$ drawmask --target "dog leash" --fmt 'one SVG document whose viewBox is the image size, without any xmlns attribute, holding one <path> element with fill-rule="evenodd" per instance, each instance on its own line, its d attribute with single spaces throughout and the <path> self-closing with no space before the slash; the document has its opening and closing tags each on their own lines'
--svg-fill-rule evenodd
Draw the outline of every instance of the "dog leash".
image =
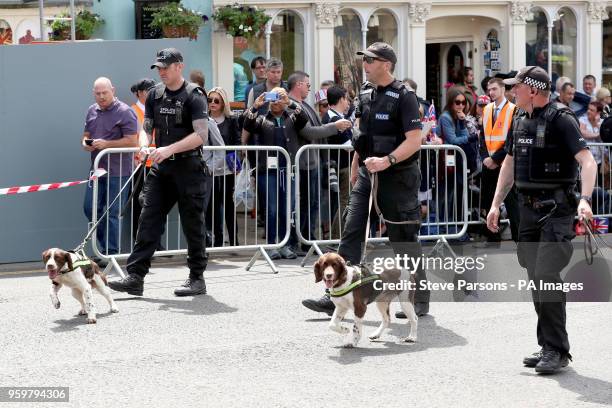
<svg viewBox="0 0 612 408">
<path fill-rule="evenodd" d="M 584 243 L 584 252 L 586 261 L 588 265 L 592 265 L 594 260 L 594 255 L 601 251 L 601 246 L 609 248 L 607 249 L 612 249 L 612 247 L 601 237 L 593 233 L 592 224 L 592 220 L 583 220 L 582 222 L 585 227 L 586 231 Z M 593 242 L 595 245 L 595 249 L 593 249 Z"/>
<path fill-rule="evenodd" d="M 130 183 L 137 172 L 142 166 L 147 161 L 143 161 L 136 167 L 126 182 L 122 187 L 112 203 L 108 205 L 106 210 L 99 218 L 96 222 L 89 230 L 81 244 L 74 248 L 73 252 L 80 254 L 86 258 L 87 258 L 84 249 L 85 246 L 100 223 L 109 212 L 115 203 L 121 196 L 121 194 Z"/>
<path fill-rule="evenodd" d="M 370 178 L 371 190 L 369 198 L 368 209 L 368 215 L 366 225 L 365 240 L 363 246 L 362 254 L 360 264 L 364 264 L 366 256 L 367 250 L 367 239 L 369 238 L 371 219 L 370 221 L 372 206 L 373 206 L 380 220 L 387 224 L 403 225 L 410 224 L 420 224 L 420 220 L 396 221 L 392 221 L 385 218 L 384 217 L 380 209 L 377 201 L 378 181 L 378 174 L 379 173 L 375 172 L 370 174 Z"/>
<path fill-rule="evenodd" d="M 133 199 L 135 194 L 139 189 L 140 185 L 144 183 L 146 170 L 146 167 L 143 167 L 143 172 L 142 170 L 141 176 L 136 179 L 134 185 L 126 202 L 120 214 L 122 218 L 125 214 L 125 213 Z M 138 165 L 142 168 L 142 163 L 146 163 L 148 159 L 148 154 L 146 154 L 143 161 Z"/>
</svg>

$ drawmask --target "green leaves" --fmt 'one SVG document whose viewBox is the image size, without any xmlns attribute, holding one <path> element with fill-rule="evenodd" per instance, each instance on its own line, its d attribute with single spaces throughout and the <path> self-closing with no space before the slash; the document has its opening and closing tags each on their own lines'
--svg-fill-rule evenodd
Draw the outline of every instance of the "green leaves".
<svg viewBox="0 0 612 408">
<path fill-rule="evenodd" d="M 153 28 L 163 29 L 164 33 L 169 32 L 167 28 L 182 28 L 181 32 L 185 32 L 190 37 L 194 39 L 196 38 L 200 27 L 205 24 L 208 20 L 207 16 L 189 9 L 178 3 L 170 3 L 162 7 L 154 8 L 156 10 L 153 14 L 153 19 L 150 25 Z"/>
<path fill-rule="evenodd" d="M 105 22 L 99 15 L 88 10 L 84 9 L 78 12 L 76 16 L 75 28 L 76 30 L 76 40 L 90 39 L 95 30 L 102 26 Z M 52 20 L 50 26 L 53 31 L 52 36 L 52 40 L 65 40 L 70 38 L 71 22 L 70 20 Z M 67 18 L 71 17 L 70 12 L 66 10 L 55 17 L 62 18 Z"/>
<path fill-rule="evenodd" d="M 253 37 L 259 35 L 271 17 L 261 10 L 254 6 L 250 6 L 242 5 L 237 2 L 232 5 L 228 5 L 218 8 L 213 15 L 213 19 L 221 23 L 230 35 L 235 36 L 241 36 L 247 38 Z"/>
</svg>

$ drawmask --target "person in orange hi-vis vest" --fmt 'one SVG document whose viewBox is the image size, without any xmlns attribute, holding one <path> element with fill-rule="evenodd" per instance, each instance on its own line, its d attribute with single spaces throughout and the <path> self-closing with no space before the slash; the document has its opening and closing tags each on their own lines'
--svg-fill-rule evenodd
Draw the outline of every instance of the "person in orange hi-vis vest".
<svg viewBox="0 0 612 408">
<path fill-rule="evenodd" d="M 144 104 L 148 95 L 149 89 L 153 88 L 156 84 L 154 80 L 147 78 L 143 78 L 131 87 L 131 91 L 138 100 L 131 107 L 136 114 L 138 122 L 138 136 L 139 146 L 143 147 L 148 145 L 148 139 L 145 132 L 143 130 L 143 126 L 145 110 L 145 106 Z M 134 212 L 132 234 L 135 240 L 138 222 L 141 210 L 140 195 L 143 185 L 143 181 L 137 182 L 143 175 L 144 168 L 141 168 L 138 173 L 134 178 L 135 182 L 134 187 L 133 214 Z M 148 159 L 146 163 L 146 168 L 151 168 L 152 162 Z M 155 139 L 154 136 L 152 142 L 148 147 L 155 147 Z M 138 164 L 138 155 L 135 155 L 135 159 Z M 160 244 L 159 250 L 163 249 Z"/>
<path fill-rule="evenodd" d="M 516 108 L 514 104 L 505 98 L 505 86 L 501 78 L 493 78 L 488 82 L 487 91 L 492 102 L 485 106 L 482 119 L 483 131 L 480 138 L 480 154 L 482 162 L 481 191 L 481 208 L 486 211 L 491 205 L 494 195 L 501 167 L 506 155 L 505 146 L 507 136 Z M 504 201 L 510 222 L 512 238 L 516 243 L 518 237 L 519 210 L 517 194 L 514 190 L 509 193 Z M 485 247 L 500 245 L 501 234 L 492 232 L 484 228 L 484 234 L 487 238 L 486 243 L 478 245 Z"/>
</svg>

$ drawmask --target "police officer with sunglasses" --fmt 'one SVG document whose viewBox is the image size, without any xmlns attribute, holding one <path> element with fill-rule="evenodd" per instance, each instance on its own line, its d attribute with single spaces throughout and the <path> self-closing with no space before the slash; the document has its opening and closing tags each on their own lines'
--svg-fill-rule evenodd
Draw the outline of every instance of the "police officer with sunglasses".
<svg viewBox="0 0 612 408">
<path fill-rule="evenodd" d="M 418 197 L 421 176 L 418 162 L 421 143 L 421 122 L 419 116 L 419 104 L 415 93 L 394 77 L 393 72 L 398 58 L 390 45 L 382 42 L 377 42 L 356 54 L 363 58 L 363 66 L 367 80 L 360 91 L 356 111 L 359 118 L 359 132 L 354 133 L 353 144 L 356 152 L 352 162 L 351 182 L 353 186 L 346 211 L 346 219 L 338 252 L 346 261 L 354 265 L 360 264 L 368 217 L 369 198 L 372 190 L 370 175 L 374 173 L 378 174 L 377 200 L 383 217 L 391 221 L 408 223 L 386 225 L 390 242 L 396 255 L 418 258 L 423 255 L 418 239 L 420 208 Z M 327 293 L 319 300 L 310 299 L 302 302 L 304 306 L 313 310 L 332 314 L 335 308 Z M 415 297 L 415 309 L 418 315 L 427 314 L 429 305 L 429 291 L 417 290 Z M 424 270 L 420 268 L 416 272 L 417 288 L 420 281 L 426 279 Z M 375 212 L 370 222 L 376 223 Z"/>
</svg>

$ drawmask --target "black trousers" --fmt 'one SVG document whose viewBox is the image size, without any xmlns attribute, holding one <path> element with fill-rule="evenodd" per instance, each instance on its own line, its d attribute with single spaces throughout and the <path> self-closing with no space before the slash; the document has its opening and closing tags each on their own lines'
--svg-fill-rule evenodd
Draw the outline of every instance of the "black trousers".
<svg viewBox="0 0 612 408">
<path fill-rule="evenodd" d="M 391 221 L 420 220 L 420 204 L 418 197 L 421 176 L 419 167 L 416 162 L 409 166 L 400 168 L 392 167 L 378 174 L 378 191 L 377 198 L 379 207 L 385 218 Z M 360 166 L 357 181 L 349 197 L 349 202 L 346 208 L 346 219 L 338 252 L 346 260 L 356 265 L 360 262 L 365 235 L 371 186 L 369 175 L 365 166 Z M 402 225 L 394 224 L 386 224 L 390 242 L 395 254 L 418 258 L 422 257 L 422 249 L 418 239 L 419 223 Z M 414 302 L 429 302 L 430 292 L 417 289 Z M 418 289 L 420 281 L 426 279 L 425 270 L 421 267 L 416 272 L 415 276 Z M 376 213 L 372 207 L 371 223 L 375 223 L 377 219 Z"/>
<path fill-rule="evenodd" d="M 233 173 L 228 175 L 214 176 L 212 189 L 214 200 L 210 200 L 206 213 L 206 222 L 207 226 L 212 232 L 214 236 L 213 247 L 220 247 L 224 246 L 223 238 L 224 220 L 228 231 L 228 238 L 230 246 L 238 245 L 237 234 L 238 236 L 238 230 L 235 218 L 235 209 L 233 195 L 234 191 L 235 177 Z"/>
<path fill-rule="evenodd" d="M 492 204 L 500 172 L 500 167 L 492 170 L 483 165 L 481 176 L 481 208 L 486 210 L 487 214 Z M 504 203 L 506 207 L 510 224 L 512 239 L 518 243 L 519 235 L 520 211 L 519 212 L 518 194 L 513 187 L 505 198 Z M 484 234 L 489 242 L 496 242 L 501 241 L 501 234 L 492 232 L 485 227 L 483 228 Z"/>
<path fill-rule="evenodd" d="M 562 353 L 568 353 L 570 348 L 566 328 L 566 297 L 564 292 L 556 290 L 541 290 L 543 283 L 563 283 L 560 274 L 563 268 L 568 265 L 572 255 L 573 249 L 571 242 L 575 235 L 572 229 L 576 207 L 565 197 L 557 200 L 557 208 L 547 220 L 537 222 L 550 212 L 551 208 L 534 209 L 523 194 L 519 194 L 520 202 L 520 222 L 519 239 L 517 255 L 520 265 L 527 269 L 528 277 L 536 285 L 536 289 L 532 291 L 534 306 L 538 317 L 537 326 L 537 336 L 538 344 L 542 347 L 556 350 Z M 544 201 L 553 197 L 543 197 Z"/>
<path fill-rule="evenodd" d="M 190 157 L 173 160 L 166 160 L 157 166 L 152 167 L 143 188 L 144 198 L 143 206 L 139 221 L 137 236 L 134 248 L 127 262 L 127 271 L 144 277 L 148 273 L 151 263 L 151 258 L 157 248 L 164 230 L 167 214 L 177 202 L 183 231 L 187 240 L 188 252 L 187 262 L 191 277 L 201 277 L 207 265 L 207 259 L 205 243 L 205 211 L 211 188 L 211 177 L 205 175 L 205 163 L 200 157 Z"/>
</svg>

